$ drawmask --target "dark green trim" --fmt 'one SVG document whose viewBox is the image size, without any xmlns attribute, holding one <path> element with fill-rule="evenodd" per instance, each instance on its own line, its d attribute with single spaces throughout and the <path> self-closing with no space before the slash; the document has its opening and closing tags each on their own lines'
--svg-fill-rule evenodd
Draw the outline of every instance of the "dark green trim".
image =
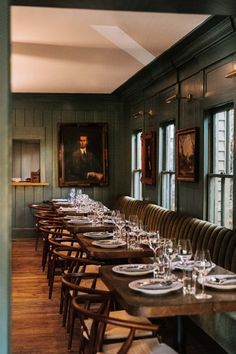
<svg viewBox="0 0 236 354">
<path fill-rule="evenodd" d="M 200 0 L 196 1 L 170 0 L 129 0 L 131 1 L 123 0 L 95 0 L 47 0 L 11 0 L 11 5 L 35 6 L 69 8 L 94 9 L 99 10 L 135 11 L 150 12 L 184 13 L 203 14 L 212 14 L 216 15 L 220 14 L 225 15 L 236 14 L 236 5 L 235 0 Z"/>
</svg>

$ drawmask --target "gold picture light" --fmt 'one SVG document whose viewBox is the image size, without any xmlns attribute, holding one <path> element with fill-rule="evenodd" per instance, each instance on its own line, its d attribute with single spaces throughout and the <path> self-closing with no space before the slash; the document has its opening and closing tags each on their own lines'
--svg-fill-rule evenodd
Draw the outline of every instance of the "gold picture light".
<svg viewBox="0 0 236 354">
<path fill-rule="evenodd" d="M 225 75 L 225 78 L 232 78 L 236 77 L 236 70 L 234 70 L 230 72 Z"/>
<path fill-rule="evenodd" d="M 173 95 L 167 98 L 166 98 L 165 102 L 168 103 L 170 103 L 176 100 L 181 99 L 186 99 L 188 103 L 189 102 L 192 101 L 192 94 L 189 93 L 187 96 L 180 96 L 176 94 Z"/>
</svg>

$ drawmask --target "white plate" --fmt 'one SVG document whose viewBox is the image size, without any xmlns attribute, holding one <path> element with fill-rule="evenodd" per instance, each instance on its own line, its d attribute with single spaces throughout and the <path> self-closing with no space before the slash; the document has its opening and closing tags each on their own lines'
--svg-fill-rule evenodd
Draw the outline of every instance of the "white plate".
<svg viewBox="0 0 236 354">
<path fill-rule="evenodd" d="M 160 288 L 161 284 L 160 286 L 157 285 L 164 281 L 164 280 L 151 278 L 152 279 L 146 279 L 131 281 L 133 282 L 129 283 L 129 287 L 130 289 L 144 293 L 144 294 L 157 295 L 167 294 L 167 293 L 180 290 L 183 286 L 183 284 L 179 282 L 176 281 L 174 282 L 169 286 L 163 286 L 163 288 Z M 154 286 L 156 282 L 157 286 L 157 289 L 151 289 L 143 288 L 140 286 L 144 285 L 148 285 L 146 286 L 153 284 Z"/>
<path fill-rule="evenodd" d="M 104 239 L 113 237 L 113 233 L 107 232 L 85 232 L 83 235 L 86 237 L 94 239 Z"/>
<path fill-rule="evenodd" d="M 147 274 L 152 273 L 155 268 L 156 267 L 152 264 L 125 264 L 123 265 L 118 265 L 113 267 L 112 270 L 117 273 L 126 275 L 130 275 L 134 276 L 139 275 L 143 275 Z"/>
<path fill-rule="evenodd" d="M 217 279 L 224 279 L 226 275 L 221 274 L 219 275 L 210 275 L 206 276 L 205 281 L 205 286 L 210 287 L 215 289 L 224 290 L 231 290 L 236 289 L 236 279 L 232 279 L 233 283 L 231 283 L 227 282 L 223 284 L 220 284 L 211 280 L 217 277 Z M 199 277 L 198 281 L 201 285 L 202 283 L 202 279 L 200 278 Z M 231 276 L 235 277 L 235 275 L 233 275 Z"/>
<path fill-rule="evenodd" d="M 116 248 L 126 245 L 126 242 L 114 240 L 101 240 L 99 241 L 93 241 L 92 244 L 99 247 L 106 248 Z"/>
</svg>

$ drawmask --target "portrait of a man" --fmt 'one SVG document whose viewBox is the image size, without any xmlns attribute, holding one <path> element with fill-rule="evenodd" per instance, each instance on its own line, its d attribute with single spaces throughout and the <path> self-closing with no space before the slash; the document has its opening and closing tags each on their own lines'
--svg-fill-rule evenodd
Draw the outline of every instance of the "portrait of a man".
<svg viewBox="0 0 236 354">
<path fill-rule="evenodd" d="M 107 184 L 107 178 L 108 180 L 107 171 L 108 164 L 107 157 L 107 124 L 95 124 L 91 123 L 86 125 L 80 124 L 64 124 L 60 126 L 59 133 L 59 186 L 65 186 L 76 185 L 80 186 L 101 185 Z"/>
</svg>

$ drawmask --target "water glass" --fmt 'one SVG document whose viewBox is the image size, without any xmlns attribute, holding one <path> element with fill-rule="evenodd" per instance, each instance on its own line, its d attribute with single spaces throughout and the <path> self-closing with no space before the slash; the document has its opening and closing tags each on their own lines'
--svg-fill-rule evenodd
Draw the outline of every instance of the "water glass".
<svg viewBox="0 0 236 354">
<path fill-rule="evenodd" d="M 183 295 L 194 295 L 196 294 L 196 290 L 197 274 L 195 270 L 189 267 L 190 268 L 187 268 L 183 269 Z"/>
</svg>

